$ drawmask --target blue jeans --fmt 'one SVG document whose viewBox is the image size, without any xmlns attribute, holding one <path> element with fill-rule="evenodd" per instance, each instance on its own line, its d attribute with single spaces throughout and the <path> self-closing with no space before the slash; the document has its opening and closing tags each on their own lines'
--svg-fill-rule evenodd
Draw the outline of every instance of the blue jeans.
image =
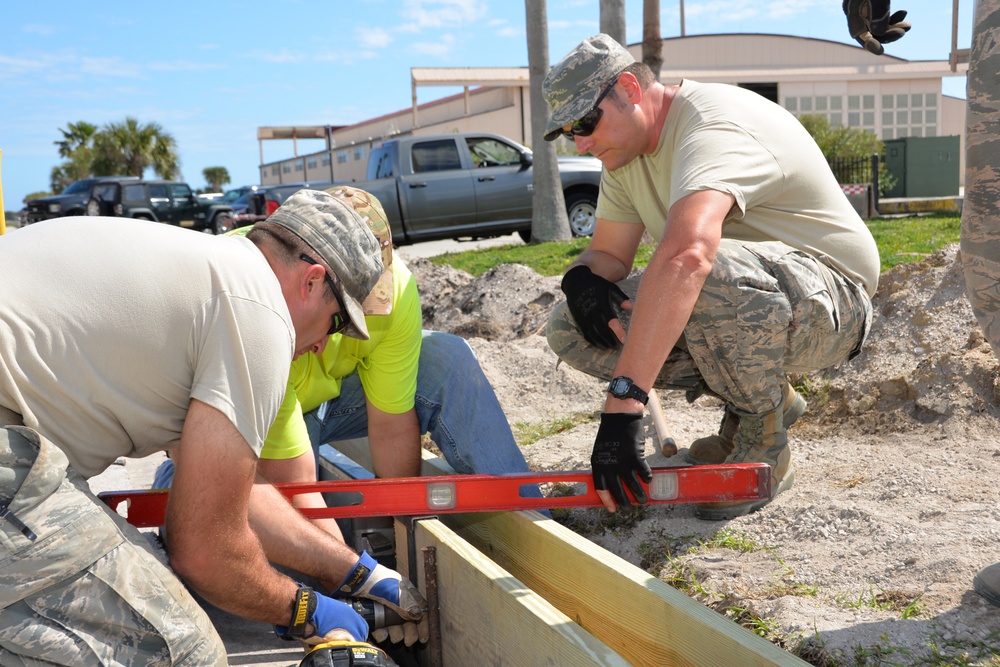
<svg viewBox="0 0 1000 667">
<path fill-rule="evenodd" d="M 422 433 L 429 433 L 451 467 L 461 473 L 495 474 L 528 472 L 529 468 L 513 437 L 510 427 L 492 387 L 483 372 L 472 350 L 463 338 L 450 334 L 424 330 L 418 367 L 415 408 Z M 342 379 L 341 395 L 304 416 L 314 450 L 331 441 L 367 437 L 368 431 L 365 395 L 357 372 Z"/>
</svg>

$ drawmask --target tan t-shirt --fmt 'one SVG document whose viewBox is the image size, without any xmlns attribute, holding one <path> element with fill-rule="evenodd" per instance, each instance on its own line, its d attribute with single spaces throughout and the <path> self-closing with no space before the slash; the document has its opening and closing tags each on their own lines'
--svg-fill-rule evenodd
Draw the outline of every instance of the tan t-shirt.
<svg viewBox="0 0 1000 667">
<path fill-rule="evenodd" d="M 223 411 L 258 455 L 282 399 L 294 347 L 294 329 L 277 279 L 261 252 L 246 238 L 214 237 L 156 223 L 127 219 L 81 217 L 50 220 L 0 237 L 0 405 L 22 415 L 25 425 L 36 429 L 64 450 L 73 466 L 86 477 L 98 474 L 119 456 L 140 457 L 176 446 L 192 397 Z"/>
<path fill-rule="evenodd" d="M 731 194 L 737 200 L 723 227 L 723 237 L 748 241 L 779 241 L 815 256 L 825 255 L 844 274 L 864 286 L 869 295 L 874 295 L 880 271 L 879 255 L 873 237 L 840 188 L 818 146 L 794 116 L 758 94 L 728 84 L 704 84 L 684 79 L 672 102 L 655 152 L 635 159 L 617 170 L 603 172 L 597 218 L 643 224 L 657 242 L 664 237 L 668 209 L 678 200 L 695 191 L 711 189 Z"/>
</svg>

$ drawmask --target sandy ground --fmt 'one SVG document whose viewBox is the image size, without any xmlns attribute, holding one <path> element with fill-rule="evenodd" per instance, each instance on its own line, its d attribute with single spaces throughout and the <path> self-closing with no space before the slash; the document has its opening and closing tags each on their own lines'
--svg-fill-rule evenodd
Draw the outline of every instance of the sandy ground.
<svg viewBox="0 0 1000 667">
<path fill-rule="evenodd" d="M 967 302 L 956 245 L 924 261 L 899 267 L 883 275 L 875 301 L 876 317 L 866 351 L 840 368 L 791 380 L 808 391 L 809 411 L 789 433 L 796 478 L 795 487 L 755 514 L 724 523 L 695 520 L 692 506 L 660 506 L 614 517 L 601 510 L 575 510 L 560 518 L 599 544 L 678 587 L 816 665 L 1000 665 L 1000 609 L 989 606 L 972 589 L 972 578 L 980 568 L 1000 559 L 1000 517 L 996 488 L 999 473 L 997 360 L 982 337 Z M 547 314 L 562 297 L 558 278 L 542 278 L 526 267 L 506 264 L 478 278 L 416 258 L 409 262 L 421 287 L 426 327 L 467 336 L 513 425 L 548 423 L 572 415 L 598 412 L 603 402 L 602 383 L 556 362 L 542 335 Z M 684 465 L 683 450 L 693 439 L 717 431 L 722 407 L 709 399 L 687 404 L 681 395 L 664 392 L 659 396 L 681 453 L 667 460 L 655 450 L 651 428 L 647 448 L 650 465 Z M 533 469 L 586 469 L 598 423 L 589 421 L 524 448 Z"/>
<path fill-rule="evenodd" d="M 597 543 L 667 581 L 815 665 L 1000 665 L 1000 609 L 989 606 L 972 589 L 972 578 L 980 568 L 1000 559 L 1000 516 L 996 488 L 1000 475 L 998 363 L 975 323 L 965 295 L 956 245 L 922 262 L 898 267 L 883 275 L 875 301 L 876 317 L 866 351 L 838 369 L 791 380 L 808 391 L 809 410 L 789 433 L 796 476 L 794 487 L 757 513 L 724 523 L 695 520 L 691 506 L 662 506 L 613 515 L 601 510 L 576 510 L 556 516 Z M 460 334 L 468 338 L 514 427 L 548 424 L 573 415 L 595 416 L 603 401 L 603 383 L 557 363 L 542 334 L 548 313 L 562 298 L 558 278 L 542 278 L 524 266 L 504 265 L 478 278 L 410 255 L 407 261 L 420 283 L 426 327 Z M 681 453 L 667 460 L 655 450 L 651 426 L 646 449 L 651 466 L 684 465 L 683 450 L 693 439 L 717 431 L 722 406 L 707 399 L 688 405 L 680 395 L 663 392 L 659 397 Z M 274 642 L 268 628 L 216 613 L 214 618 L 229 649 L 231 664 L 294 665 L 302 654 Z M 592 420 L 524 447 L 527 460 L 535 470 L 586 469 L 598 423 Z M 142 486 L 151 478 L 152 459 L 115 467 L 95 482 L 109 489 Z"/>
</svg>

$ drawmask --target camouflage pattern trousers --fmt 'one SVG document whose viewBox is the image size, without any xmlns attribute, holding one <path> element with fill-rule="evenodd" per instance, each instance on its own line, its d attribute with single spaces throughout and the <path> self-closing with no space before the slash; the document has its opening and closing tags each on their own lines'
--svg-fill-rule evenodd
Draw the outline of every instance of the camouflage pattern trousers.
<svg viewBox="0 0 1000 667">
<path fill-rule="evenodd" d="M 22 426 L 0 425 L 0 507 L 6 505 L 10 514 L 0 520 L 0 666 L 83 665 L 164 665 L 226 665 L 226 651 L 210 620 L 176 576 L 159 560 L 143 535 L 92 495 L 85 480 L 71 469 L 63 452 L 36 432 Z"/>
<path fill-rule="evenodd" d="M 866 291 L 824 261 L 778 242 L 754 243 L 722 239 L 712 271 L 704 285 L 680 340 L 673 347 L 654 384 L 654 388 L 686 391 L 689 401 L 706 392 L 714 394 L 744 414 L 766 415 L 780 407 L 786 373 L 804 373 L 833 366 L 858 353 L 871 325 L 872 307 Z M 570 366 L 599 378 L 610 379 L 620 351 L 598 348 L 585 341 L 564 302 L 551 314 L 546 335 L 551 349 Z M 618 283 L 625 293 L 634 298 L 642 274 L 635 274 Z M 627 330 L 628 314 L 623 311 L 621 319 Z"/>
<path fill-rule="evenodd" d="M 1000 0 L 979 0 L 976 9 L 967 82 L 968 107 L 967 112 L 965 198 L 962 215 L 961 254 L 969 296 L 976 317 L 995 353 L 1000 357 L 1000 77 L 996 76 L 1000 68 Z"/>
</svg>

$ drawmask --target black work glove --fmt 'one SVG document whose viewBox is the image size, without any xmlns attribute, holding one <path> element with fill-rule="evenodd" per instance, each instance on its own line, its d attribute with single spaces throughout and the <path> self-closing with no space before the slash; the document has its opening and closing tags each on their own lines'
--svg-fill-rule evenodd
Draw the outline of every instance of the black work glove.
<svg viewBox="0 0 1000 667">
<path fill-rule="evenodd" d="M 586 340 L 593 345 L 603 348 L 621 348 L 621 342 L 608 325 L 608 321 L 619 318 L 615 308 L 629 298 L 615 283 L 593 273 L 588 266 L 579 265 L 567 272 L 562 279 L 561 288 L 566 295 L 568 308 Z"/>
<path fill-rule="evenodd" d="M 625 494 L 622 482 L 624 480 L 638 503 L 645 504 L 649 499 L 639 482 L 639 478 L 648 483 L 652 480 L 652 473 L 644 458 L 644 432 L 642 426 L 642 413 L 602 413 L 600 426 L 596 438 L 591 458 L 595 489 L 602 490 L 609 490 L 618 505 L 631 507 L 631 503 Z"/>
<path fill-rule="evenodd" d="M 876 55 L 883 55 L 883 45 L 900 39 L 911 27 L 910 23 L 903 21 L 908 13 L 903 9 L 890 15 L 890 0 L 843 0 L 843 10 L 846 15 L 851 36 L 870 52 Z"/>
</svg>

